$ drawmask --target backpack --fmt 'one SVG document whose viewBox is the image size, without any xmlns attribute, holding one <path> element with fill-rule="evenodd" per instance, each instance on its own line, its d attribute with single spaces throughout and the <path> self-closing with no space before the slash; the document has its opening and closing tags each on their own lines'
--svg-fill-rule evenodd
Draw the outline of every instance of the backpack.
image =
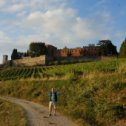
<svg viewBox="0 0 126 126">
<path fill-rule="evenodd" d="M 54 101 L 57 102 L 57 92 L 53 92 L 54 94 Z M 50 92 L 50 101 L 52 101 L 51 96 L 52 98 L 52 92 Z"/>
</svg>

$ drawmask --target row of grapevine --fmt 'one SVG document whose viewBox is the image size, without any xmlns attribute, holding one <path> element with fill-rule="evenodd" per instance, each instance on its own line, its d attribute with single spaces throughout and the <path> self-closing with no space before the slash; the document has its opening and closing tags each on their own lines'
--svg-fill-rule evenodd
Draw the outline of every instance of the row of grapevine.
<svg viewBox="0 0 126 126">
<path fill-rule="evenodd" d="M 58 77 L 62 77 L 70 75 L 68 74 L 84 75 L 85 73 L 89 73 L 94 71 L 105 72 L 115 72 L 117 69 L 120 63 L 120 60 L 116 60 L 118 59 L 114 60 L 109 60 L 93 62 L 84 63 L 74 64 L 65 65 L 53 66 L 45 66 L 27 67 L 19 67 L 5 68 L 0 71 L 0 80 L 5 80 L 22 79 L 37 78 L 41 78 Z"/>
</svg>

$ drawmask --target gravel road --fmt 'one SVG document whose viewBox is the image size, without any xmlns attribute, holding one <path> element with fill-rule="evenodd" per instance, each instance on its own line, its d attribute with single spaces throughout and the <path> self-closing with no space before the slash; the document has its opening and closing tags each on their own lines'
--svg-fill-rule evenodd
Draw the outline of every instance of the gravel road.
<svg viewBox="0 0 126 126">
<path fill-rule="evenodd" d="M 25 111 L 28 122 L 28 125 L 31 126 L 78 126 L 72 122 L 65 117 L 59 114 L 59 113 L 55 116 L 50 116 L 49 118 L 48 113 L 48 108 L 45 107 L 39 104 L 32 102 L 20 99 L 13 98 L 7 97 L 0 97 L 2 99 L 7 100 L 11 102 L 15 103 L 21 106 L 22 106 L 22 107 L 24 110 Z"/>
</svg>

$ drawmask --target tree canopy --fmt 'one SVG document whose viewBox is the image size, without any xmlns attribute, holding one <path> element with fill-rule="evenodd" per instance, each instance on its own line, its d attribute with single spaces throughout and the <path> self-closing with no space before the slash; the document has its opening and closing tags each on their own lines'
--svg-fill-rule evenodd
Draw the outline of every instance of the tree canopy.
<svg viewBox="0 0 126 126">
<path fill-rule="evenodd" d="M 45 43 L 40 43 L 42 42 L 34 43 L 34 42 L 30 44 L 29 47 L 29 51 L 31 56 L 39 56 L 43 54 L 46 54 L 46 48 Z"/>
<path fill-rule="evenodd" d="M 114 46 L 112 42 L 109 40 L 103 40 L 99 41 L 97 45 L 99 46 L 99 55 L 106 56 L 113 55 L 117 55 L 118 54 L 117 51 L 116 46 Z"/>
</svg>

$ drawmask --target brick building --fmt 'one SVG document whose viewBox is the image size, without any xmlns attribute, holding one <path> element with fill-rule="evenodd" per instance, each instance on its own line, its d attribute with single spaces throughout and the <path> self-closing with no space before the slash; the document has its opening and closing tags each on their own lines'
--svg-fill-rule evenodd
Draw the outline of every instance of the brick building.
<svg viewBox="0 0 126 126">
<path fill-rule="evenodd" d="M 98 46 L 90 45 L 88 46 L 84 46 L 83 49 L 83 56 L 98 56 L 99 49 Z"/>
<path fill-rule="evenodd" d="M 51 56 L 55 56 L 56 52 L 57 52 L 57 48 L 55 46 L 51 45 L 47 44 L 49 45 L 45 45 L 46 47 L 47 53 L 46 51 L 47 55 Z"/>
<path fill-rule="evenodd" d="M 61 49 L 57 50 L 56 56 L 59 57 L 69 57 L 67 56 L 77 57 L 81 56 L 83 48 L 70 48 L 72 49 L 68 48 L 63 48 L 65 49 Z"/>
<path fill-rule="evenodd" d="M 98 54 L 98 47 L 96 46 L 84 46 L 83 48 L 77 47 L 79 48 L 73 48 L 69 49 L 71 48 L 66 48 L 57 50 L 57 51 L 55 55 L 57 57 L 66 57 L 70 56 L 74 57 L 87 56 L 97 56 Z"/>
</svg>

